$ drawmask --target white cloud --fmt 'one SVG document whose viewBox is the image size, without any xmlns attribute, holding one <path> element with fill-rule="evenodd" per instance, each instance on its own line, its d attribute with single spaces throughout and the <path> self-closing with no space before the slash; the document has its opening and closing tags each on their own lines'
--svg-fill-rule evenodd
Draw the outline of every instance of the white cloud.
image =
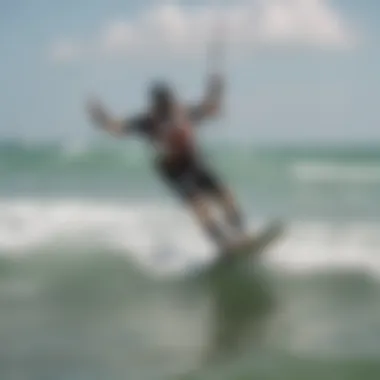
<svg viewBox="0 0 380 380">
<path fill-rule="evenodd" d="M 195 7 L 186 7 L 177 3 L 169 3 L 157 5 L 138 14 L 135 18 L 110 22 L 103 28 L 93 40 L 81 45 L 64 44 L 53 46 L 52 55 L 59 60 L 75 59 L 81 53 L 112 56 L 144 54 L 162 51 L 182 54 L 203 51 L 207 42 L 215 35 L 216 25 L 223 26 L 223 30 L 230 45 L 242 51 L 252 48 L 258 48 L 268 46 L 309 46 L 317 48 L 331 48 L 338 49 L 351 47 L 354 43 L 354 37 L 337 11 L 330 6 L 328 0 L 252 0 L 247 2 L 221 6 L 206 5 Z"/>
</svg>

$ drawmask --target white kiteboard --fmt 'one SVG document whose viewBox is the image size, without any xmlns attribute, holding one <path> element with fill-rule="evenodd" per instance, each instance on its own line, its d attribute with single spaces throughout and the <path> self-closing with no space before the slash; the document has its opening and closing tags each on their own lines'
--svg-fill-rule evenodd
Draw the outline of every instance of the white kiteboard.
<svg viewBox="0 0 380 380">
<path fill-rule="evenodd" d="M 281 237 L 284 232 L 284 224 L 278 221 L 270 223 L 259 232 L 250 234 L 246 240 L 241 241 L 222 251 L 218 252 L 218 257 L 208 269 L 210 272 L 220 267 L 228 267 L 237 263 L 245 262 L 249 259 L 255 260 L 259 258 L 269 246 L 277 241 Z"/>
</svg>

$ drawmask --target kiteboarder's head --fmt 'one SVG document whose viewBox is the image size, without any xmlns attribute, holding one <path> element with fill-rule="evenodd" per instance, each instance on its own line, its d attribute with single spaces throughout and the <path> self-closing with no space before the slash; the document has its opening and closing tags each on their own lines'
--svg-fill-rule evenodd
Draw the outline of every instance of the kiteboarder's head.
<svg viewBox="0 0 380 380">
<path fill-rule="evenodd" d="M 151 106 L 154 112 L 160 114 L 158 115 L 168 114 L 172 108 L 174 104 L 174 95 L 172 89 L 164 82 L 154 82 L 150 89 L 150 98 Z"/>
</svg>

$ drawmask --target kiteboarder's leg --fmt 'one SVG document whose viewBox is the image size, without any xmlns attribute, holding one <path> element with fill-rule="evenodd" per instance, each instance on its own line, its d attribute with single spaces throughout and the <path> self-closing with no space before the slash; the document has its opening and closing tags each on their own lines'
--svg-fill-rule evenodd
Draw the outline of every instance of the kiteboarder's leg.
<svg viewBox="0 0 380 380">
<path fill-rule="evenodd" d="M 208 197 L 202 194 L 198 194 L 187 198 L 187 204 L 189 205 L 197 219 L 201 227 L 210 238 L 216 245 L 221 250 L 227 247 L 228 241 L 225 235 L 223 230 L 215 219 L 212 214 Z"/>
<path fill-rule="evenodd" d="M 158 162 L 157 168 L 159 173 L 164 181 L 180 198 L 192 211 L 196 218 L 199 224 L 203 230 L 217 246 L 220 249 L 226 248 L 227 239 L 222 229 L 218 224 L 213 217 L 208 200 L 208 194 L 199 185 L 197 179 L 197 174 L 191 159 L 185 157 L 172 162 Z"/>
<path fill-rule="evenodd" d="M 220 205 L 223 209 L 225 213 L 228 224 L 234 229 L 237 234 L 241 235 L 245 235 L 245 226 L 242 213 L 239 208 L 237 204 L 236 200 L 231 191 L 226 188 L 222 188 L 215 196 L 216 200 L 218 201 Z"/>
<path fill-rule="evenodd" d="M 206 194 L 221 207 L 225 215 L 226 220 L 230 228 L 232 228 L 234 233 L 241 237 L 245 237 L 245 227 L 243 217 L 235 198 L 229 189 L 222 182 L 212 170 L 200 163 L 197 163 L 196 176 L 197 185 L 201 191 Z"/>
</svg>

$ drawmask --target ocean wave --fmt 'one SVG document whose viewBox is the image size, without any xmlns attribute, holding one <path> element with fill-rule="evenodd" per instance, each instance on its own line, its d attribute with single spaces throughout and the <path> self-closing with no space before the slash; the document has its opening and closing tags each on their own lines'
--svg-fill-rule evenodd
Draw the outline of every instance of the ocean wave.
<svg viewBox="0 0 380 380">
<path fill-rule="evenodd" d="M 93 202 L 78 200 L 42 200 L 2 200 L 0 204 L 0 251 L 13 256 L 30 254 L 48 246 L 51 253 L 65 246 L 79 252 L 83 248 L 110 249 L 121 252 L 145 268 L 157 272 L 181 272 L 205 265 L 214 259 L 216 252 L 191 217 L 185 210 L 168 205 L 127 203 Z M 291 221 L 283 237 L 267 251 L 263 263 L 274 270 L 287 271 L 303 274 L 317 271 L 340 270 L 362 270 L 366 272 L 380 274 L 380 239 L 378 223 L 362 222 L 336 223 L 325 221 L 309 221 Z M 252 228 L 263 226 L 264 221 L 250 220 Z"/>
</svg>

